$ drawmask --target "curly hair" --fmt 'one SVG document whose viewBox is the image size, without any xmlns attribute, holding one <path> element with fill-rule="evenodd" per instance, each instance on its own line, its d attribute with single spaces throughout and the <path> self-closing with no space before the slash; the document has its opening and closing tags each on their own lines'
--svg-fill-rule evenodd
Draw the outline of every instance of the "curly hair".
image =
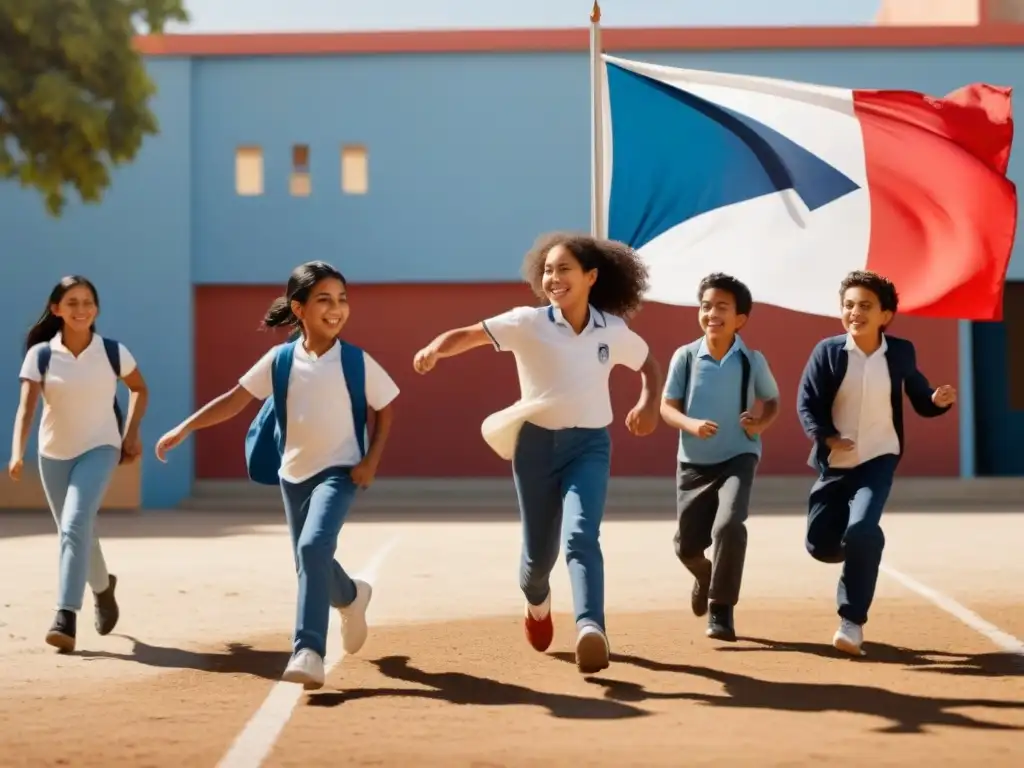
<svg viewBox="0 0 1024 768">
<path fill-rule="evenodd" d="M 536 295 L 542 299 L 546 298 L 542 285 L 545 261 L 552 248 L 560 245 L 570 252 L 586 272 L 598 268 L 597 278 L 590 290 L 589 302 L 601 312 L 628 318 L 639 310 L 648 287 L 648 270 L 635 250 L 620 242 L 596 238 L 586 235 L 561 232 L 556 232 L 540 236 L 523 261 L 522 275 Z"/>
<path fill-rule="evenodd" d="M 752 294 L 749 287 L 735 277 L 724 273 L 716 272 L 705 276 L 699 284 L 696 297 L 698 302 L 702 301 L 705 292 L 711 289 L 718 289 L 731 294 L 734 300 L 737 314 L 750 316 L 753 306 Z"/>
<path fill-rule="evenodd" d="M 855 287 L 865 288 L 877 296 L 882 310 L 896 313 L 898 309 L 899 297 L 894 283 L 887 278 L 872 271 L 856 270 L 848 274 L 841 283 L 839 293 L 841 301 L 848 289 Z"/>
</svg>

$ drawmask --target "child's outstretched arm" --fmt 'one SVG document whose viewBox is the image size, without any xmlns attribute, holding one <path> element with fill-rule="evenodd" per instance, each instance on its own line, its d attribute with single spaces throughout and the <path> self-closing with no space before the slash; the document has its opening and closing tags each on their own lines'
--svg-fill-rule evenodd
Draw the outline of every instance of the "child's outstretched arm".
<svg viewBox="0 0 1024 768">
<path fill-rule="evenodd" d="M 176 427 L 165 434 L 156 444 L 156 455 L 160 461 L 166 462 L 166 452 L 181 443 L 193 432 L 220 424 L 233 418 L 256 398 L 240 385 L 212 400 Z"/>
<path fill-rule="evenodd" d="M 439 335 L 429 344 L 418 352 L 414 358 L 414 367 L 417 372 L 423 374 L 433 369 L 437 361 L 444 358 L 456 356 L 478 347 L 493 344 L 493 340 L 483 322 L 473 325 L 449 330 Z"/>
<path fill-rule="evenodd" d="M 928 418 L 939 416 L 949 411 L 956 400 L 956 391 L 952 386 L 948 385 L 932 388 L 928 380 L 922 372 L 918 369 L 916 361 L 916 351 L 912 343 L 908 342 L 911 374 L 905 378 L 904 387 L 913 408 L 920 416 Z"/>
</svg>

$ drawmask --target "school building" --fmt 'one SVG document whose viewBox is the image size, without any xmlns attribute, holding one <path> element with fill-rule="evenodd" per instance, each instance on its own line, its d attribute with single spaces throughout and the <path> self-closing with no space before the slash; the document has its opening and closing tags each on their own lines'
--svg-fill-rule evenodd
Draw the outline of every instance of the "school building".
<svg viewBox="0 0 1024 768">
<path fill-rule="evenodd" d="M 443 363 L 426 378 L 412 372 L 412 355 L 438 332 L 535 300 L 519 279 L 521 257 L 539 233 L 554 229 L 586 230 L 589 225 L 589 105 L 588 32 L 581 30 L 319 34 L 187 35 L 138 40 L 159 90 L 155 102 L 161 133 L 147 140 L 136 163 L 118 171 L 102 205 L 71 204 L 60 221 L 47 217 L 39 194 L 0 183 L 0 281 L 9 294 L 0 340 L 0 395 L 13 419 L 24 332 L 37 316 L 52 285 L 64 274 L 84 273 L 101 289 L 100 331 L 125 343 L 136 356 L 152 390 L 141 466 L 120 470 L 108 504 L 171 509 L 190 496 L 195 481 L 244 478 L 243 436 L 256 407 L 231 423 L 197 434 L 161 465 L 151 453 L 156 439 L 199 405 L 233 385 L 275 338 L 259 330 L 263 311 L 282 290 L 293 265 L 316 257 L 334 262 L 351 281 L 350 339 L 371 351 L 402 387 L 382 478 L 507 478 L 511 468 L 488 451 L 479 434 L 481 420 L 518 397 L 513 358 L 485 349 Z M 735 29 L 604 29 L 605 49 L 622 56 L 673 65 L 860 87 L 905 88 L 941 95 L 974 80 L 1024 88 L 1024 27 L 983 25 L 972 27 L 906 27 Z M 980 323 L 899 318 L 893 332 L 914 339 L 922 367 L 934 384 L 955 383 L 962 399 L 951 416 L 931 421 L 908 415 L 909 451 L 900 473 L 913 476 L 1024 475 L 1024 258 L 1019 249 L 1011 267 L 1004 322 Z M 761 475 L 806 475 L 808 447 L 795 415 L 795 388 L 804 362 L 817 339 L 841 331 L 840 321 L 756 305 L 745 339 L 766 353 L 783 391 L 782 417 L 767 437 Z M 651 438 L 632 438 L 621 423 L 639 391 L 639 378 L 621 368 L 612 376 L 615 407 L 613 471 L 616 476 L 672 476 L 676 435 L 662 425 Z M 665 366 L 674 348 L 699 334 L 695 309 L 651 304 L 634 320 Z M 0 482 L 0 506 L 42 505 L 32 481 L 15 488 Z M 1024 181 L 1024 160 L 1016 151 L 1010 176 Z"/>
</svg>

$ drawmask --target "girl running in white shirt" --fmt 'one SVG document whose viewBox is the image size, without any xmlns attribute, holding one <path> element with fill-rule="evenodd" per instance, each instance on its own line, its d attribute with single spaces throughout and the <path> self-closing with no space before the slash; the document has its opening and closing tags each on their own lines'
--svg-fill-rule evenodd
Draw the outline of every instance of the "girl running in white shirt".
<svg viewBox="0 0 1024 768">
<path fill-rule="evenodd" d="M 608 667 L 610 650 L 605 627 L 603 557 L 599 540 L 610 470 L 611 443 L 607 428 L 613 417 L 608 386 L 611 369 L 619 363 L 641 374 L 643 386 L 639 401 L 626 418 L 627 428 L 635 435 L 650 435 L 659 421 L 661 371 L 646 342 L 622 319 L 639 309 L 646 285 L 647 271 L 636 253 L 624 244 L 582 236 L 555 234 L 541 238 L 524 261 L 523 274 L 545 306 L 518 307 L 471 326 L 444 332 L 415 356 L 414 366 L 421 374 L 430 371 L 438 361 L 489 344 L 499 351 L 511 351 L 516 359 L 522 397 L 508 412 L 518 413 L 518 433 L 500 442 L 514 444 L 511 459 L 523 525 L 520 585 L 526 599 L 525 634 L 535 650 L 545 652 L 553 640 L 550 576 L 563 541 L 577 624 L 576 661 L 581 673 L 593 673 Z"/>
<path fill-rule="evenodd" d="M 116 577 L 109 572 L 93 525 L 117 464 L 133 462 L 141 453 L 139 430 L 148 400 L 146 384 L 132 355 L 124 345 L 95 333 L 95 322 L 99 312 L 99 296 L 93 284 L 82 276 L 64 277 L 52 290 L 43 314 L 27 335 L 25 358 L 19 375 L 22 383 L 19 406 L 15 417 L 9 473 L 14 482 L 21 479 L 29 434 L 40 394 L 44 401 L 39 432 L 39 472 L 48 503 L 60 533 L 60 565 L 57 613 L 45 641 L 65 653 L 76 648 L 77 613 L 81 610 L 86 582 L 95 596 L 95 629 L 103 636 L 113 630 L 120 616 L 115 595 Z M 118 380 L 123 379 L 131 392 L 127 424 L 115 399 Z"/>
<path fill-rule="evenodd" d="M 334 559 L 339 533 L 358 489 L 372 484 L 392 425 L 392 403 L 400 390 L 373 357 L 337 338 L 350 314 L 346 281 L 339 271 L 325 262 L 311 262 L 295 268 L 287 284 L 286 295 L 274 300 L 263 321 L 266 327 L 296 327 L 294 340 L 271 349 L 244 375 L 233 389 L 214 399 L 160 439 L 155 450 L 160 460 L 191 433 L 235 418 L 254 399 L 266 401 L 247 438 L 247 458 L 250 477 L 258 482 L 280 484 L 291 537 L 298 580 L 298 601 L 292 656 L 281 679 L 315 690 L 324 684 L 324 662 L 330 607 L 339 608 L 344 651 L 350 655 L 359 652 L 367 636 L 366 611 L 373 592 L 369 583 L 351 578 Z M 367 446 L 366 410 L 375 411 L 375 429 Z M 268 445 L 273 456 L 268 458 L 264 450 Z"/>
</svg>

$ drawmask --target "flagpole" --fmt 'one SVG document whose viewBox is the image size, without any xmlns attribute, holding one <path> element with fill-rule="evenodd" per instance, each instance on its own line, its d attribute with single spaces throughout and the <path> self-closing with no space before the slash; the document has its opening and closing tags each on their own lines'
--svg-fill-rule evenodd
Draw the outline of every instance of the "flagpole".
<svg viewBox="0 0 1024 768">
<path fill-rule="evenodd" d="M 591 121 L 591 234 L 596 237 L 604 237 L 606 233 L 604 217 L 603 162 L 603 105 L 602 101 L 603 85 L 602 75 L 601 14 L 599 3 L 595 0 L 590 17 L 591 104 L 592 108 Z"/>
</svg>

